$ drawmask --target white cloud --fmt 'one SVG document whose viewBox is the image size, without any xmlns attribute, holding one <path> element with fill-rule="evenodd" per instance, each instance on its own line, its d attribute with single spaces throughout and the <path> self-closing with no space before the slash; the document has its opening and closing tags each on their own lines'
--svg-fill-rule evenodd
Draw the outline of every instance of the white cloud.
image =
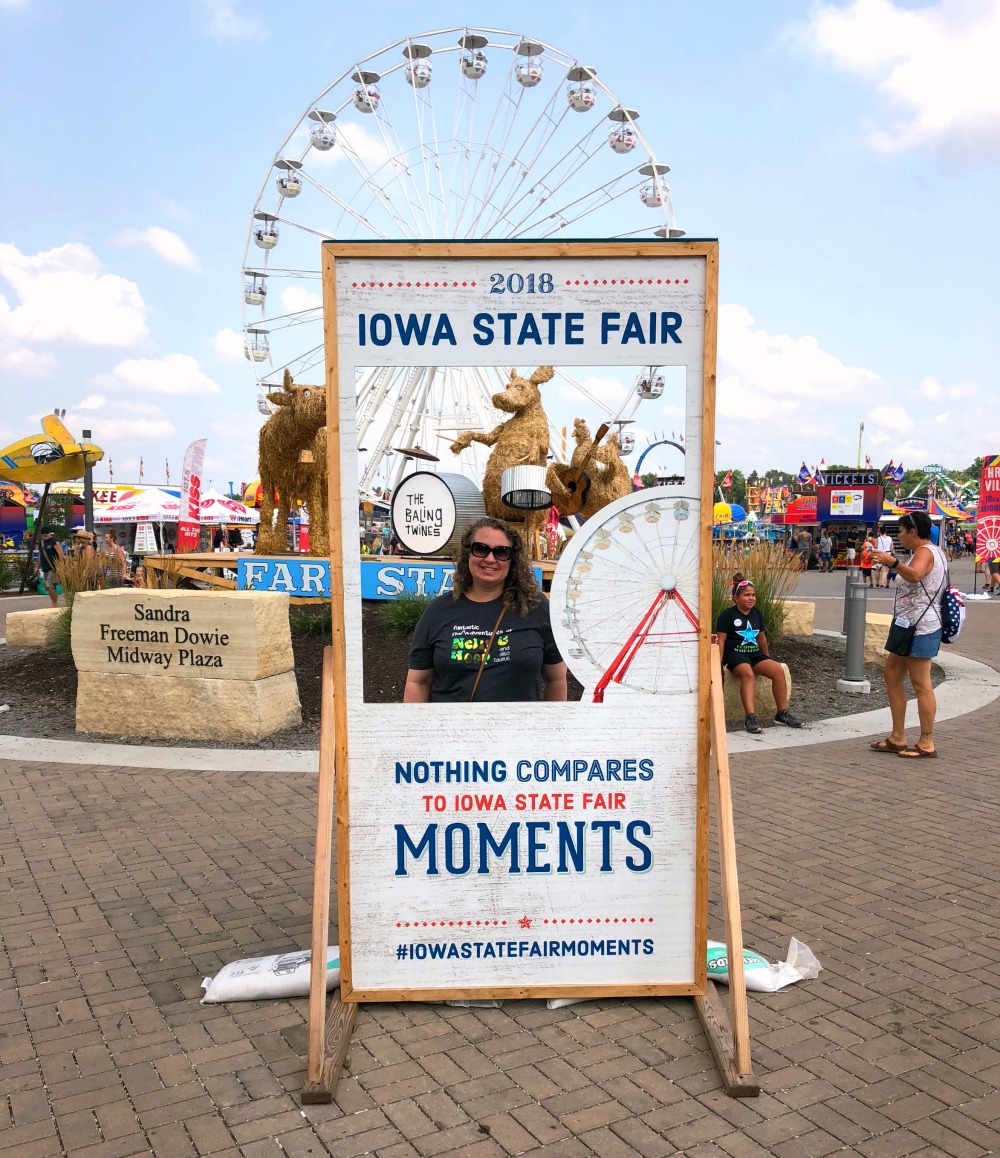
<svg viewBox="0 0 1000 1158">
<path fill-rule="evenodd" d="M 335 124 L 336 130 L 336 143 L 330 151 L 311 149 L 306 158 L 307 168 L 324 167 L 346 160 L 349 153 L 365 166 L 374 169 L 388 162 L 392 155 L 377 132 L 371 134 L 361 123 L 337 120 Z M 296 157 L 308 142 L 308 129 L 314 127 L 312 122 L 306 122 L 305 126 L 299 130 L 289 147 L 289 153 L 297 146 Z"/>
<path fill-rule="evenodd" d="M 914 429 L 915 423 L 904 408 L 900 406 L 880 405 L 869 411 L 866 417 L 866 426 L 872 426 L 883 431 L 896 432 L 905 432 Z"/>
<path fill-rule="evenodd" d="M 787 335 L 773 335 L 755 327 L 752 315 L 745 306 L 723 304 L 719 312 L 719 352 L 722 371 L 728 385 L 724 391 L 720 380 L 720 408 L 731 414 L 741 413 L 746 400 L 753 397 L 784 405 L 799 399 L 841 398 L 846 391 L 863 390 L 879 380 L 879 376 L 870 370 L 846 365 L 837 357 L 821 348 L 816 338 L 809 336 L 794 338 Z"/>
<path fill-rule="evenodd" d="M 216 353 L 226 361 L 241 361 L 245 356 L 244 346 L 245 342 L 242 335 L 229 328 L 224 328 L 216 333 L 213 343 Z"/>
<path fill-rule="evenodd" d="M 937 424 L 942 425 L 946 425 L 949 420 L 949 414 L 946 412 L 939 414 L 935 416 L 934 421 Z"/>
<path fill-rule="evenodd" d="M 28 377 L 39 377 L 49 375 L 58 365 L 56 358 L 49 353 L 38 353 L 25 346 L 16 345 L 5 337 L 0 326 L 0 368 L 13 374 Z"/>
<path fill-rule="evenodd" d="M 220 418 L 212 421 L 209 426 L 210 435 L 206 460 L 206 470 L 211 472 L 216 479 L 223 478 L 236 482 L 249 481 L 257 476 L 259 430 L 266 418 L 254 410 L 239 409 L 225 414 Z"/>
<path fill-rule="evenodd" d="M 626 386 L 618 379 L 592 376 L 581 381 L 578 387 L 601 402 L 608 404 L 614 404 L 622 401 L 626 393 Z M 564 382 L 559 388 L 559 396 L 565 400 L 579 403 L 581 399 L 580 391 L 577 386 Z"/>
<path fill-rule="evenodd" d="M 170 264 L 193 270 L 199 268 L 194 254 L 178 234 L 159 226 L 150 226 L 144 229 L 126 228 L 111 237 L 112 244 L 127 248 L 146 247 Z"/>
<path fill-rule="evenodd" d="M 6 8 L 11 9 L 20 8 L 26 6 L 26 0 L 0 0 L 0 8 Z"/>
<path fill-rule="evenodd" d="M 815 337 L 772 334 L 757 327 L 748 309 L 738 304 L 723 304 L 719 311 L 719 353 L 717 405 L 720 465 L 748 468 L 765 463 L 795 465 L 804 457 L 812 464 L 822 455 L 829 461 L 847 461 L 856 453 L 857 437 L 850 429 L 855 412 L 860 422 L 862 401 L 881 380 L 877 373 L 862 367 L 850 366 L 822 347 Z M 840 417 L 836 423 L 830 421 L 832 412 Z"/>
<path fill-rule="evenodd" d="M 116 365 L 111 375 L 99 375 L 94 379 L 94 383 L 106 387 L 123 387 L 143 393 L 173 395 L 195 395 L 220 394 L 220 386 L 201 370 L 196 360 L 189 355 L 171 354 L 159 359 L 128 359 Z"/>
<path fill-rule="evenodd" d="M 322 300 L 320 294 L 315 294 L 296 286 L 291 286 L 282 291 L 281 297 L 282 308 L 285 313 L 292 313 L 322 308 Z"/>
<path fill-rule="evenodd" d="M 129 346 L 146 336 L 145 306 L 135 283 L 116 275 L 99 273 L 100 263 L 93 251 L 80 243 L 71 243 L 31 256 L 23 254 L 12 244 L 0 244 L 0 276 L 13 290 L 18 303 L 13 307 L 4 295 L 0 293 L 0 335 L 27 345 L 63 340 L 90 346 Z"/>
<path fill-rule="evenodd" d="M 948 389 L 948 397 L 952 399 L 970 399 L 977 396 L 979 388 L 977 384 L 969 382 L 952 384 Z"/>
<path fill-rule="evenodd" d="M 203 0 L 209 16 L 207 27 L 208 34 L 217 40 L 234 42 L 253 41 L 263 41 L 268 37 L 264 23 L 255 17 L 239 14 L 237 0 Z"/>
<path fill-rule="evenodd" d="M 869 144 L 884 153 L 922 147 L 943 147 L 967 157 L 1000 156 L 1000 87 L 997 62 L 1000 57 L 1000 4 L 995 0 L 944 0 L 917 9 L 898 6 L 890 0 L 853 0 L 844 7 L 822 5 L 812 15 L 807 31 L 814 46 L 844 68 L 874 82 L 896 116 L 892 122 L 870 134 Z"/>
<path fill-rule="evenodd" d="M 920 396 L 929 400 L 936 400 L 941 399 L 944 395 L 944 388 L 940 382 L 933 378 L 928 376 L 923 379 L 921 383 Z"/>
<path fill-rule="evenodd" d="M 158 406 L 126 399 L 109 402 L 99 395 L 90 395 L 68 413 L 65 421 L 70 430 L 85 427 L 92 431 L 93 440 L 105 450 L 106 455 L 113 452 L 112 444 L 117 440 L 124 440 L 157 443 L 176 434 L 176 428 L 164 411 Z"/>
</svg>

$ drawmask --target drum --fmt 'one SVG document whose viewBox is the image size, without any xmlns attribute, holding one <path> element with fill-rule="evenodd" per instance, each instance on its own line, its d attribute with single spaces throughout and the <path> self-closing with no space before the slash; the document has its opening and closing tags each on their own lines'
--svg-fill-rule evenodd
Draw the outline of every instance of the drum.
<svg viewBox="0 0 1000 1158">
<path fill-rule="evenodd" d="M 474 482 L 463 475 L 419 471 L 405 477 L 395 489 L 391 502 L 391 519 L 394 532 L 408 552 L 420 555 L 453 555 L 457 549 L 462 536 L 471 524 L 486 514 L 481 492 Z"/>
</svg>

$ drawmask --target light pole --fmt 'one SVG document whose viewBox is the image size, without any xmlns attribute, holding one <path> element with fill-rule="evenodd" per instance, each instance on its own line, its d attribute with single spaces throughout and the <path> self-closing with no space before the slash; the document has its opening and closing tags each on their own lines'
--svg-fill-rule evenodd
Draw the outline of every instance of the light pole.
<svg viewBox="0 0 1000 1158">
<path fill-rule="evenodd" d="M 93 534 L 94 528 L 93 505 L 93 472 L 89 459 L 85 454 L 84 491 L 85 529 Z M 82 433 L 83 442 L 88 442 L 92 436 L 91 430 L 85 429 Z"/>
</svg>

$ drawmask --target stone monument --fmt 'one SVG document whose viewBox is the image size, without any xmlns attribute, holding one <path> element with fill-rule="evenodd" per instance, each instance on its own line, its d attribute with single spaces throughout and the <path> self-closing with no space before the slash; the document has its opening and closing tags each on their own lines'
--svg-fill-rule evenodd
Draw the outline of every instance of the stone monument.
<svg viewBox="0 0 1000 1158">
<path fill-rule="evenodd" d="M 149 737 L 253 741 L 301 722 L 288 616 L 289 596 L 270 593 L 124 589 L 78 594 L 73 607 L 72 650 L 78 673 L 76 730 L 82 732 Z"/>
</svg>

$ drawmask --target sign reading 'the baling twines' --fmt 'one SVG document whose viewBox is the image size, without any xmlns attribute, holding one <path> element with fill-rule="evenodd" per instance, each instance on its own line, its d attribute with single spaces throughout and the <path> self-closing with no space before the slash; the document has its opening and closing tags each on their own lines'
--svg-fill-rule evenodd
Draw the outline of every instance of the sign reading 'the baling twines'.
<svg viewBox="0 0 1000 1158">
<path fill-rule="evenodd" d="M 391 514 L 393 529 L 408 552 L 424 555 L 440 552 L 447 544 L 455 528 L 456 514 L 455 500 L 445 481 L 429 472 L 417 472 L 405 478 L 395 488 L 392 499 Z"/>
</svg>

